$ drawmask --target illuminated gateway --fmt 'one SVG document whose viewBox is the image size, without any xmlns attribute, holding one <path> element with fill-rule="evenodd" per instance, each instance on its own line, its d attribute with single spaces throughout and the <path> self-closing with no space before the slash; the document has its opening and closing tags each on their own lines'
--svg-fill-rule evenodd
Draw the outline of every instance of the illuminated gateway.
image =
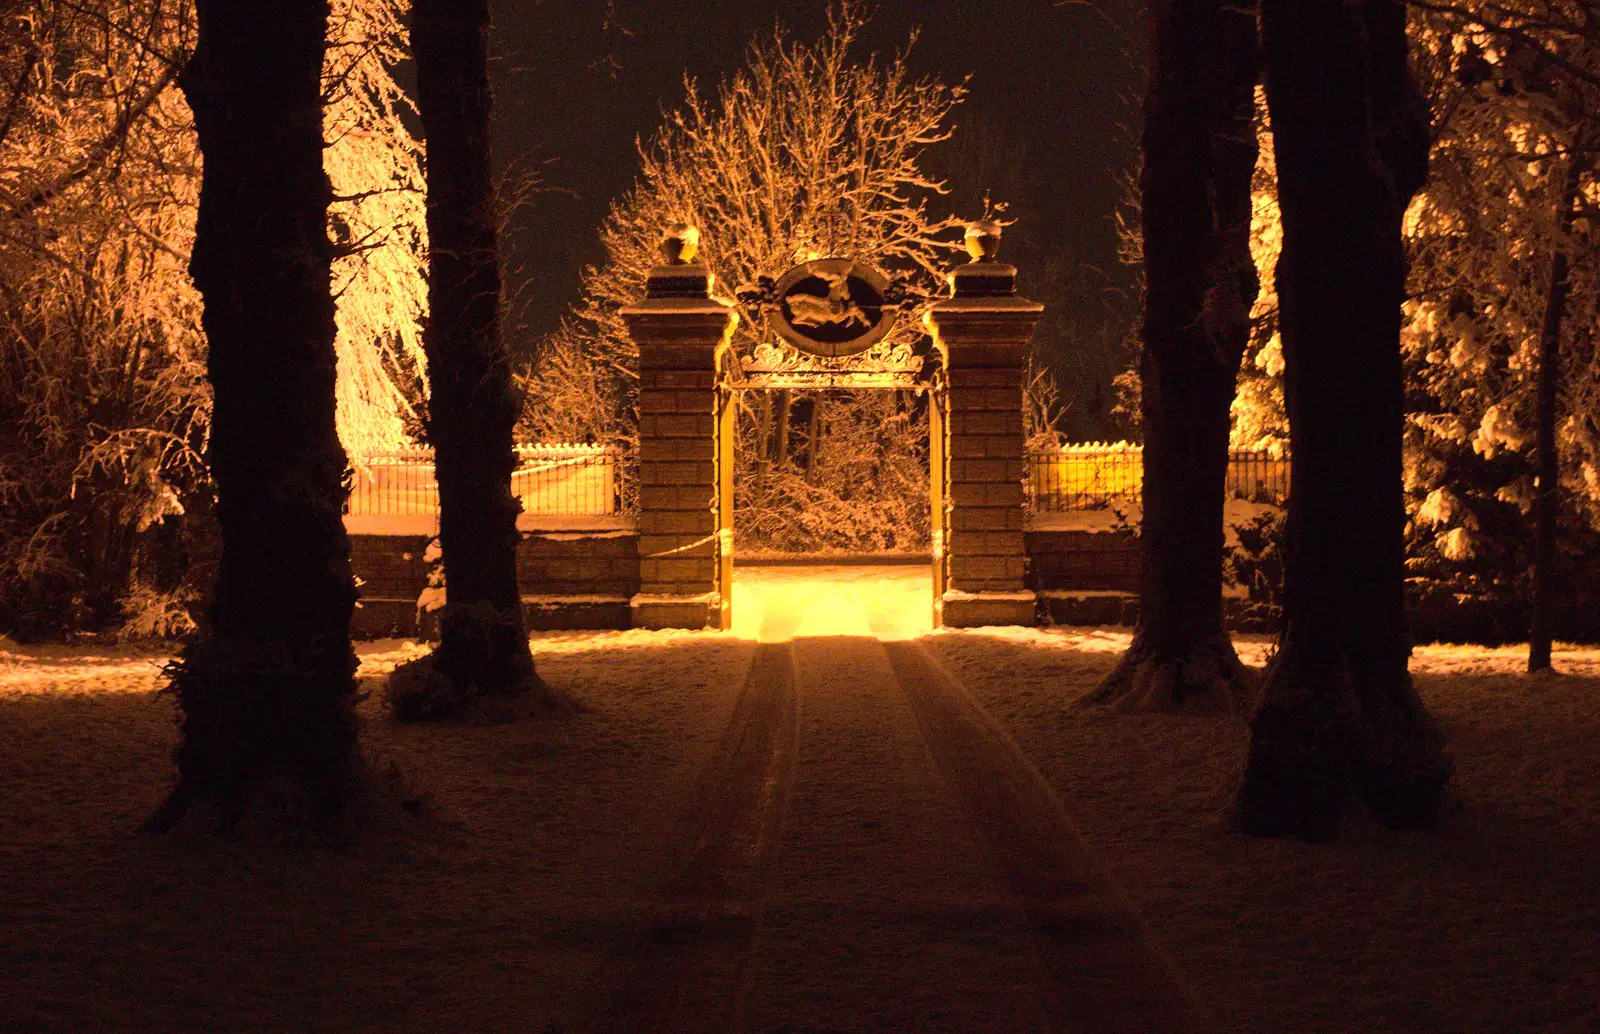
<svg viewBox="0 0 1600 1034">
<path fill-rule="evenodd" d="M 631 623 L 637 627 L 732 628 L 734 395 L 739 391 L 831 388 L 912 390 L 927 393 L 931 448 L 929 491 L 934 624 L 960 626 L 1034 623 L 1035 593 L 1025 586 L 1024 509 L 1025 447 L 1022 420 L 1025 350 L 1043 307 L 1015 295 L 1015 268 L 995 261 L 1001 229 L 994 223 L 974 223 L 966 234 L 971 262 L 949 273 L 949 297 L 934 301 L 910 296 L 876 269 L 847 257 L 823 257 L 803 261 L 777 278 L 739 289 L 741 305 L 771 329 L 746 351 L 733 346 L 737 308 L 713 297 L 708 269 L 694 262 L 699 236 L 691 227 L 672 227 L 663 246 L 666 262 L 649 274 L 644 298 L 621 311 L 640 354 L 639 437 L 638 591 L 630 600 Z M 929 333 L 894 333 L 897 321 L 919 312 Z"/>
</svg>

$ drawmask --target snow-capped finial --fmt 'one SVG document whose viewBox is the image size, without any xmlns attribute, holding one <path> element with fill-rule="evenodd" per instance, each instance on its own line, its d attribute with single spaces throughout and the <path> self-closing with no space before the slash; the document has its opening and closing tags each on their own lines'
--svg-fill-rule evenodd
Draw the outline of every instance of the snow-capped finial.
<svg viewBox="0 0 1600 1034">
<path fill-rule="evenodd" d="M 699 229 L 688 222 L 673 222 L 663 227 L 660 245 L 662 264 L 651 268 L 646 281 L 646 299 L 684 298 L 709 299 L 712 286 L 712 274 L 703 266 L 695 263 L 700 239 Z"/>
<path fill-rule="evenodd" d="M 669 224 L 664 230 L 661 249 L 667 265 L 684 265 L 692 262 L 698 252 L 699 238 L 699 230 L 692 225 L 682 222 Z"/>
<path fill-rule="evenodd" d="M 1004 228 L 1000 222 L 990 219 L 984 219 L 969 223 L 965 233 L 964 244 L 972 262 L 995 262 Z"/>
</svg>

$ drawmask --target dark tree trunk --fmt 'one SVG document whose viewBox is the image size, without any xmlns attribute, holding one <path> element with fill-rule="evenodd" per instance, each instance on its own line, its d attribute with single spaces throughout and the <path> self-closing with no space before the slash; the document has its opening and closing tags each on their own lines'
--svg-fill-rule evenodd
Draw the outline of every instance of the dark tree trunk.
<svg viewBox="0 0 1600 1034">
<path fill-rule="evenodd" d="M 428 662 L 441 682 L 422 695 L 395 694 L 401 717 L 445 717 L 461 713 L 480 700 L 515 696 L 539 684 L 530 653 L 516 574 L 517 516 L 521 507 L 509 488 L 515 464 L 513 433 L 518 407 L 499 323 L 500 286 L 489 140 L 490 91 L 487 75 L 488 0 L 416 0 L 411 38 L 417 67 L 419 109 L 427 145 L 427 223 L 430 241 L 429 316 L 424 335 L 430 385 L 428 436 L 434 448 L 441 509 L 440 530 L 447 598 L 440 625 L 440 645 Z"/>
<path fill-rule="evenodd" d="M 1561 331 L 1571 287 L 1565 239 L 1570 234 L 1581 182 L 1583 141 L 1575 138 L 1573 155 L 1569 158 L 1556 212 L 1556 248 L 1552 257 L 1542 329 L 1537 375 L 1536 444 L 1538 486 L 1535 504 L 1535 526 L 1528 669 L 1530 673 L 1552 669 L 1553 634 L 1551 620 L 1554 601 L 1553 577 L 1556 563 L 1556 536 L 1560 497 L 1559 460 L 1556 438 L 1558 389 L 1560 381 Z"/>
<path fill-rule="evenodd" d="M 191 803 L 208 802 L 229 825 L 241 815 L 251 791 L 269 769 L 283 774 L 317 813 L 341 807 L 355 769 L 354 660 L 348 628 L 356 594 L 341 516 L 347 462 L 335 426 L 335 327 L 326 214 L 332 191 L 323 169 L 321 77 L 328 6 L 325 0 L 287 0 L 270 4 L 199 0 L 198 46 L 180 79 L 195 118 L 204 165 L 191 274 L 204 299 L 203 317 L 214 402 L 209 451 L 222 546 L 208 635 L 185 649 L 172 681 L 183 714 L 178 787 L 149 825 L 159 830 L 180 818 Z"/>
<path fill-rule="evenodd" d="M 1411 683 L 1404 597 L 1402 463 L 1403 387 L 1399 337 L 1406 268 L 1401 231 L 1403 210 L 1427 177 L 1426 114 L 1408 76 L 1404 6 L 1397 0 L 1262 0 L 1267 93 L 1274 133 L 1284 240 L 1277 276 L 1286 371 L 1285 389 L 1294 458 L 1286 532 L 1284 630 L 1253 724 L 1248 767 L 1236 800 L 1235 825 L 1246 832 L 1320 839 L 1329 835 L 1352 787 L 1386 826 L 1422 827 L 1435 820 L 1449 773 L 1438 732 Z"/>
<path fill-rule="evenodd" d="M 1088 701 L 1134 708 L 1230 709 L 1246 678 L 1222 624 L 1223 509 L 1229 449 L 1230 411 L 1258 284 L 1250 251 L 1251 179 L 1258 152 L 1253 123 L 1258 35 L 1253 10 L 1217 0 L 1156 0 L 1151 9 L 1151 73 L 1145 105 L 1141 186 L 1146 297 L 1140 370 L 1144 450 L 1141 596 L 1139 625 L 1128 654 Z"/>
</svg>

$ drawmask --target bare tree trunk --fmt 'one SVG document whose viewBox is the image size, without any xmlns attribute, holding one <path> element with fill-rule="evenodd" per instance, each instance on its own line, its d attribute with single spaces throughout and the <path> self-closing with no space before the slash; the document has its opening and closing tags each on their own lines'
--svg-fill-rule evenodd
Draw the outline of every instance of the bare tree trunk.
<svg viewBox="0 0 1600 1034">
<path fill-rule="evenodd" d="M 808 432 L 806 462 L 804 474 L 807 483 L 814 483 L 815 473 L 818 457 L 821 429 L 821 412 L 824 396 L 819 392 L 812 395 L 808 419 Z"/>
<path fill-rule="evenodd" d="M 756 480 L 755 493 L 758 498 L 763 497 L 766 477 L 773 464 L 772 458 L 773 452 L 771 443 L 773 428 L 773 400 L 770 392 L 761 392 L 759 396 L 757 419 L 757 428 L 758 454 L 756 462 Z"/>
<path fill-rule="evenodd" d="M 773 459 L 776 469 L 781 470 L 787 465 L 789 449 L 789 439 L 791 403 L 791 394 L 786 388 L 777 392 L 777 400 L 775 420 L 776 432 L 776 440 L 774 444 Z"/>
<path fill-rule="evenodd" d="M 1251 181 L 1258 151 L 1253 125 L 1258 36 L 1253 9 L 1211 0 L 1156 0 L 1151 9 L 1151 76 L 1146 97 L 1141 184 L 1146 295 L 1141 370 L 1144 447 L 1141 597 L 1139 624 L 1127 655 L 1087 701 L 1128 708 L 1232 710 L 1248 680 L 1222 624 L 1223 511 L 1229 448 L 1230 410 L 1258 284 L 1250 251 Z"/>
<path fill-rule="evenodd" d="M 172 681 L 183 716 L 177 759 L 179 784 L 146 828 L 166 829 L 198 802 L 217 808 L 226 826 L 240 818 L 252 791 L 270 769 L 286 778 L 311 813 L 332 813 L 344 804 L 356 766 L 355 683 L 349 623 L 356 596 L 341 515 L 347 462 L 335 426 L 335 328 L 326 215 L 332 189 L 323 169 L 321 74 L 328 12 L 327 0 L 287 0 L 269 5 L 200 0 L 198 45 L 180 80 L 194 114 L 204 166 L 191 274 L 201 293 L 214 405 L 208 454 L 223 546 L 207 636 L 186 647 Z"/>
<path fill-rule="evenodd" d="M 1571 231 L 1581 180 L 1582 134 L 1577 134 L 1558 198 L 1555 224 L 1557 245 L 1552 257 L 1540 344 L 1537 375 L 1536 442 L 1538 488 L 1535 503 L 1535 527 L 1530 618 L 1528 672 L 1552 670 L 1553 634 L 1551 620 L 1554 599 L 1553 578 L 1556 562 L 1556 535 L 1560 498 L 1559 460 L 1556 436 L 1558 391 L 1561 375 L 1561 330 L 1571 286 L 1569 279 L 1569 260 L 1564 241 Z"/>
<path fill-rule="evenodd" d="M 427 145 L 427 222 L 430 241 L 429 317 L 424 336 L 430 386 L 428 434 L 434 449 L 440 496 L 440 533 L 448 599 L 440 622 L 440 645 L 429 660 L 437 680 L 408 693 L 397 679 L 393 689 L 397 715 L 411 719 L 460 715 L 481 700 L 514 697 L 534 688 L 543 691 L 530 655 L 516 572 L 518 502 L 509 487 L 516 460 L 512 437 L 518 409 L 499 321 L 500 287 L 489 135 L 490 92 L 487 74 L 488 0 L 416 0 L 412 36 L 417 67 L 418 103 Z"/>
<path fill-rule="evenodd" d="M 1275 141 L 1285 246 L 1277 270 L 1293 463 L 1287 523 L 1284 632 L 1253 722 L 1249 761 L 1232 818 L 1237 828 L 1258 835 L 1329 836 L 1352 787 L 1381 821 L 1392 827 L 1422 827 L 1435 821 L 1449 773 L 1440 737 L 1407 672 L 1410 650 L 1404 605 L 1402 458 L 1403 386 L 1399 336 L 1406 269 L 1401 230 L 1404 209 L 1427 175 L 1426 115 L 1408 75 L 1404 5 L 1397 0 L 1262 0 L 1267 90 Z"/>
</svg>

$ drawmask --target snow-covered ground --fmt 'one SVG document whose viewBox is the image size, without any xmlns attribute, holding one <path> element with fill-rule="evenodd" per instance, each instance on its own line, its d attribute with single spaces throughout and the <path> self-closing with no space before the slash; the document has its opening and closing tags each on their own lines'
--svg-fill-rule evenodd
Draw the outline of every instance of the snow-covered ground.
<svg viewBox="0 0 1600 1034">
<path fill-rule="evenodd" d="M 981 839 L 939 788 L 890 668 L 864 636 L 917 644 L 950 669 L 1055 789 L 1093 852 L 1228 1031 L 1597 1031 L 1600 1014 L 1600 648 L 1558 648 L 1559 676 L 1525 677 L 1517 648 L 1420 647 L 1412 664 L 1422 695 L 1449 733 L 1457 771 L 1445 824 L 1434 833 L 1386 833 L 1356 813 L 1330 845 L 1245 839 L 1225 832 L 1220 820 L 1248 740 L 1243 721 L 1080 712 L 1070 705 L 1110 668 L 1129 639 L 1126 629 L 992 629 L 928 633 L 931 592 L 924 567 L 739 570 L 734 632 L 543 633 L 532 638 L 541 674 L 589 708 L 578 716 L 488 727 L 400 727 L 366 699 L 362 741 L 381 767 L 392 763 L 437 817 L 331 849 L 285 849 L 251 837 L 130 837 L 169 783 L 174 711 L 160 686 L 161 647 L 0 647 L 0 1031 L 585 1030 L 625 978 L 616 946 L 632 937 L 640 893 L 726 729 L 758 645 L 799 636 L 798 758 L 787 825 L 772 864 L 776 898 L 756 931 L 750 973 L 758 988 L 750 1028 L 917 1029 L 1037 1029 L 1038 1015 L 1023 999 L 1041 979 L 1016 914 L 983 890 Z M 365 678 L 426 647 L 393 639 L 360 648 Z M 915 909 L 859 905 L 882 893 L 882 878 L 921 883 Z M 913 985 L 926 989 L 899 1012 L 867 1010 L 866 998 Z M 889 955 L 839 960 L 856 928 Z M 1240 653 L 1259 664 L 1269 643 L 1244 636 Z M 886 853 L 878 837 L 899 838 L 915 852 Z M 897 914 L 918 925 L 914 935 L 884 922 Z M 983 907 L 956 909 L 951 900 L 976 894 Z M 818 899 L 833 872 L 841 897 Z M 938 984 L 964 958 L 977 967 Z"/>
<path fill-rule="evenodd" d="M 1109 670 L 1129 637 L 1119 629 L 1000 629 L 942 633 L 928 643 L 1020 744 L 1062 796 L 1080 830 L 1162 943 L 1222 1016 L 1223 1030 L 1261 1032 L 1600 1031 L 1600 684 L 1600 648 L 1560 648 L 1557 676 L 1527 677 L 1524 651 L 1436 645 L 1417 649 L 1412 666 L 1421 695 L 1447 732 L 1457 769 L 1443 826 L 1429 833 L 1388 833 L 1354 808 L 1337 841 L 1325 845 L 1253 840 L 1228 833 L 1221 823 L 1249 743 L 1243 720 L 1110 714 L 1072 709 L 1073 700 Z M 1257 663 L 1268 644 L 1252 637 L 1239 650 Z"/>
</svg>

